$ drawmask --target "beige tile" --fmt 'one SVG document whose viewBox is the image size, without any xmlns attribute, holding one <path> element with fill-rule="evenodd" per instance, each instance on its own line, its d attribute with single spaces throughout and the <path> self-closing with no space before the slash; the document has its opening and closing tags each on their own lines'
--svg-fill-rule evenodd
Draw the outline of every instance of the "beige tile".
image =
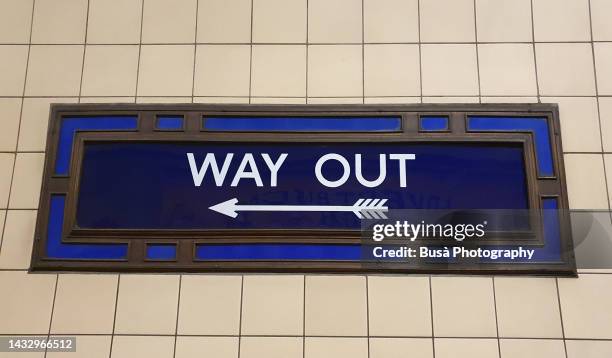
<svg viewBox="0 0 612 358">
<path fill-rule="evenodd" d="M 29 42 L 33 4 L 33 0 L 4 0 L 0 2 L 0 43 L 25 43 Z"/>
<path fill-rule="evenodd" d="M 495 308 L 493 294 L 492 279 L 487 277 L 433 277 L 431 282 L 432 288 L 433 318 L 434 332 L 437 337 L 496 337 Z"/>
<path fill-rule="evenodd" d="M 252 75 L 251 83 L 252 89 L 251 94 L 254 96 L 273 96 L 302 97 L 306 95 L 306 45 L 288 45 L 279 46 L 271 45 L 257 45 L 253 46 Z"/>
<path fill-rule="evenodd" d="M 481 95 L 537 95 L 537 88 L 536 83 L 534 57 L 532 45 L 524 44 L 484 44 L 478 46 L 478 51 L 480 74 Z"/>
<path fill-rule="evenodd" d="M 407 104 L 420 103 L 420 97 L 366 97 L 364 103 L 369 104 Z"/>
<path fill-rule="evenodd" d="M 436 95 L 458 95 L 463 96 L 478 95 L 478 83 L 476 50 L 475 45 L 457 44 L 444 45 L 438 44 L 422 45 L 422 71 L 423 95 L 427 96 Z"/>
<path fill-rule="evenodd" d="M 607 178 L 608 195 L 609 203 L 610 207 L 612 207 L 612 173 L 611 173 L 606 176 Z M 606 154 L 604 155 L 605 167 L 606 171 L 612 171 L 612 154 Z M 612 273 L 612 270 L 609 270 L 609 273 Z"/>
<path fill-rule="evenodd" d="M 539 98 L 535 97 L 496 97 L 484 97 L 483 95 L 482 99 L 482 103 L 537 103 Z"/>
<path fill-rule="evenodd" d="M 264 276 L 245 276 L 243 286 L 241 334 L 248 335 L 299 335 L 303 334 L 304 296 L 304 276 L 274 276 L 266 275 Z"/>
<path fill-rule="evenodd" d="M 81 76 L 81 72 L 84 46 L 80 45 L 63 45 L 59 46 L 49 45 L 38 45 L 36 46 L 31 46 L 25 92 L 26 96 L 74 96 L 78 95 Z"/>
<path fill-rule="evenodd" d="M 45 353 L 44 351 L 42 352 L 28 352 L 8 353 L 4 353 L 6 354 L 1 357 L 6 357 L 11 358 L 15 357 L 16 358 L 43 358 L 45 357 Z M 4 337 L 15 337 L 13 336 L 1 336 Z"/>
<path fill-rule="evenodd" d="M 612 3 L 608 0 L 590 0 L 591 12 L 592 27 L 593 35 L 593 40 L 598 41 L 612 41 L 612 22 L 609 21 L 609 16 L 608 14 L 612 13 Z"/>
<path fill-rule="evenodd" d="M 112 334 L 115 308 L 115 304 L 118 275 L 64 274 L 59 276 L 51 329 L 51 333 L 60 334 Z"/>
<path fill-rule="evenodd" d="M 583 338 L 612 339 L 612 309 L 609 304 L 612 299 L 612 275 L 589 274 L 580 276 L 578 279 L 559 279 L 559 291 L 565 334 L 565 338 Z"/>
<path fill-rule="evenodd" d="M 402 357 L 421 358 L 433 358 L 433 348 L 432 339 L 428 338 L 370 338 L 369 349 L 370 353 L 369 358 L 398 358 Z"/>
<path fill-rule="evenodd" d="M 143 43 L 191 43 L 195 41 L 196 15 L 197 0 L 175 0 L 171 2 L 163 0 L 146 0 L 144 7 L 143 17 L 142 40 Z"/>
<path fill-rule="evenodd" d="M 36 220 L 36 210 L 9 210 L 6 214 L 6 224 L 2 241 L 2 245 L 0 253 L 0 269 L 26 269 L 30 267 L 31 253 L 34 240 L 34 232 Z"/>
<path fill-rule="evenodd" d="M 140 64 L 138 83 L 138 96 L 190 96 L 192 92 L 194 58 L 194 45 L 143 45 L 141 49 Z"/>
<path fill-rule="evenodd" d="M 602 155 L 598 154 L 564 154 L 564 160 L 569 200 L 570 209 L 583 209 L 587 210 L 608 209 L 608 203 L 606 199 L 606 186 L 604 172 Z"/>
<path fill-rule="evenodd" d="M 588 0 L 533 0 L 534 35 L 536 41 L 590 41 L 589 7 Z"/>
<path fill-rule="evenodd" d="M 115 336 L 113 338 L 110 358 L 132 358 L 137 357 L 160 358 L 173 358 L 174 342 L 175 338 L 167 336 Z"/>
<path fill-rule="evenodd" d="M 4 233 L 4 226 L 7 212 L 8 211 L 3 209 L 1 210 L 0 211 L 0 233 Z M 0 249 L 1 250 L 2 244 L 3 234 L 0 234 Z M 0 255 L 1 253 L 1 251 L 0 251 Z"/>
<path fill-rule="evenodd" d="M 306 337 L 304 349 L 304 358 L 333 358 L 340 357 L 363 358 L 368 357 L 368 344 L 366 338 L 350 338 L 322 337 L 318 338 L 312 337 Z"/>
<path fill-rule="evenodd" d="M 22 96 L 24 87 L 28 50 L 28 45 L 2 45 L 0 48 L 0 58 L 2 58 L 2 62 L 0 64 L 0 96 Z"/>
<path fill-rule="evenodd" d="M 193 99 L 194 103 L 215 103 L 236 104 L 242 104 L 249 103 L 249 98 L 247 97 L 194 97 Z"/>
<path fill-rule="evenodd" d="M 258 358 L 262 357 L 271 358 L 303 358 L 303 337 L 242 337 L 240 344 L 240 358 Z"/>
<path fill-rule="evenodd" d="M 45 44 L 79 44 L 84 42 L 85 38 L 85 34 L 88 0 L 39 0 L 34 3 L 34 9 L 32 33 L 32 43 Z"/>
<path fill-rule="evenodd" d="M 307 0 L 253 0 L 253 42 L 260 43 L 306 43 L 306 26 L 307 4 Z"/>
<path fill-rule="evenodd" d="M 138 45 L 101 45 L 99 46 L 87 46 L 85 53 L 85 59 L 81 94 L 85 96 L 125 96 L 134 95 L 136 88 L 136 78 L 138 66 Z"/>
<path fill-rule="evenodd" d="M 608 97 L 599 97 L 599 103 L 600 117 L 603 148 L 605 152 L 612 152 L 612 98 Z"/>
<path fill-rule="evenodd" d="M 206 96 L 249 96 L 250 61 L 250 46 L 246 45 L 198 45 L 196 57 L 195 80 L 195 95 Z"/>
<path fill-rule="evenodd" d="M 136 99 L 136 103 L 190 103 L 192 102 L 191 97 L 137 97 Z"/>
<path fill-rule="evenodd" d="M 473 358 L 494 358 L 499 357 L 498 348 L 498 344 L 496 339 L 481 339 L 435 338 L 435 358 L 442 358 L 468 357 Z"/>
<path fill-rule="evenodd" d="M 479 97 L 467 97 L 457 96 L 451 97 L 437 96 L 435 97 L 423 97 L 423 103 L 459 103 L 457 104 L 466 103 L 479 103 Z"/>
<path fill-rule="evenodd" d="M 238 337 L 192 337 L 178 336 L 176 343 L 176 352 L 174 358 L 197 358 L 204 357 L 227 358 L 238 358 Z"/>
<path fill-rule="evenodd" d="M 11 184 L 12 177 L 13 173 L 13 168 L 15 160 L 15 154 L 9 153 L 0 153 L 0 208 L 7 208 L 8 206 L 9 195 Z"/>
<path fill-rule="evenodd" d="M 79 98 L 80 102 L 78 103 L 135 103 L 135 97 L 81 97 Z"/>
<path fill-rule="evenodd" d="M 310 43 L 362 43 L 362 2 L 358 0 L 310 0 L 308 3 L 308 39 Z"/>
<path fill-rule="evenodd" d="M 419 50 L 418 45 L 365 45 L 364 52 L 364 66 L 365 96 L 420 96 L 420 81 Z"/>
<path fill-rule="evenodd" d="M 583 340 L 566 340 L 567 358 L 607 358 L 612 356 L 612 341 L 605 341 Z"/>
<path fill-rule="evenodd" d="M 431 310 L 429 290 L 429 279 L 425 277 L 370 276 L 368 280 L 369 324 L 369 334 L 375 336 L 431 336 Z"/>
<path fill-rule="evenodd" d="M 248 43 L 251 39 L 251 0 L 199 0 L 198 7 L 198 16 L 197 41 L 200 43 L 204 42 L 215 43 Z"/>
<path fill-rule="evenodd" d="M 564 344 L 562 340 L 545 340 L 523 339 L 501 339 L 500 344 L 501 356 L 505 358 L 538 358 L 542 357 L 553 358 L 566 358 Z"/>
<path fill-rule="evenodd" d="M 351 96 L 363 96 L 362 85 L 362 50 L 360 45 L 342 45 L 336 46 L 318 45 L 309 46 L 308 61 L 308 96 L 318 97 Z"/>
<path fill-rule="evenodd" d="M 421 34 L 421 41 L 426 42 L 471 42 L 475 41 L 474 0 L 420 0 L 420 12 L 421 20 L 420 24 Z"/>
<path fill-rule="evenodd" d="M 119 292 L 116 312 L 115 333 L 124 334 L 174 334 L 176 326 L 179 275 L 121 275 L 120 279 Z"/>
<path fill-rule="evenodd" d="M 140 42 L 140 35 L 142 6 L 143 0 L 90 0 L 87 34 L 87 43 L 118 44 L 130 43 L 133 44 Z"/>
<path fill-rule="evenodd" d="M 594 48 L 597 79 L 597 87 L 599 95 L 612 95 L 612 43 L 595 43 Z"/>
<path fill-rule="evenodd" d="M 50 103 L 77 103 L 77 98 L 24 98 L 19 134 L 18 151 L 44 151 L 45 149 L 50 112 Z"/>
<path fill-rule="evenodd" d="M 540 99 L 544 102 L 558 103 L 559 105 L 563 151 L 567 152 L 597 152 L 601 151 L 601 144 L 599 126 L 599 122 L 596 98 L 582 97 L 548 97 Z"/>
<path fill-rule="evenodd" d="M 306 276 L 305 327 L 305 335 L 327 335 L 362 336 L 367 334 L 366 279 L 362 276 Z"/>
<path fill-rule="evenodd" d="M 178 334 L 199 334 L 203 335 L 210 334 L 236 335 L 239 333 L 242 277 L 238 276 L 209 276 L 183 275 L 181 283 L 181 299 L 179 311 Z"/>
<path fill-rule="evenodd" d="M 14 151 L 16 148 L 22 100 L 18 98 L 0 98 L 0 151 Z"/>
<path fill-rule="evenodd" d="M 0 295 L 0 333 L 9 334 L 46 334 L 48 331 L 52 308 L 53 297 L 56 278 L 56 274 L 31 274 L 21 271 L 0 271 L 0 286 L 5 293 L 10 291 L 10 294 L 6 294 Z"/>
<path fill-rule="evenodd" d="M 13 182 L 9 204 L 9 208 L 18 209 L 38 209 L 38 204 L 41 186 L 44 161 L 44 153 L 18 153 L 16 157 Z"/>
<path fill-rule="evenodd" d="M 111 341 L 111 336 L 85 336 L 75 336 L 76 338 L 77 347 L 76 352 L 64 353 L 66 352 L 47 352 L 46 357 L 51 358 L 107 358 L 109 357 Z"/>
<path fill-rule="evenodd" d="M 251 104 L 306 104 L 306 100 L 305 97 L 300 98 L 292 97 L 256 97 L 251 99 Z"/>
<path fill-rule="evenodd" d="M 595 95 L 595 88 L 592 52 L 589 44 L 565 43 L 567 44 L 555 43 L 553 44 L 547 43 L 536 44 L 536 52 L 538 75 L 538 79 L 540 87 L 540 94 L 552 96 L 559 95 Z"/>
<path fill-rule="evenodd" d="M 532 40 L 531 11 L 531 4 L 530 0 L 498 0 L 494 1 L 486 0 L 476 0 L 477 33 L 479 42 L 528 42 Z"/>
<path fill-rule="evenodd" d="M 495 282 L 496 303 L 499 333 L 500 337 L 511 337 L 562 338 L 562 330 L 555 279 L 546 278 L 530 278 L 496 277 Z"/>
<path fill-rule="evenodd" d="M 363 5 L 364 7 L 364 38 L 366 43 L 388 42 L 418 42 L 418 0 L 365 0 Z"/>
<path fill-rule="evenodd" d="M 363 104 L 363 97 L 345 97 L 341 98 L 331 97 L 310 97 L 306 99 L 308 104 Z"/>
</svg>

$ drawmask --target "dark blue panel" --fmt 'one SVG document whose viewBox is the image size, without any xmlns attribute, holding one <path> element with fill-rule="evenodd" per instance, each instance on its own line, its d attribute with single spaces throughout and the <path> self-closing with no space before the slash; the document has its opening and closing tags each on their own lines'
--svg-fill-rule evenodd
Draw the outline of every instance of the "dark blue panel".
<svg viewBox="0 0 612 358">
<path fill-rule="evenodd" d="M 146 258 L 152 260 L 176 260 L 176 245 L 170 244 L 148 244 L 146 248 Z"/>
<path fill-rule="evenodd" d="M 156 126 L 157 129 L 166 130 L 181 130 L 183 127 L 183 116 L 158 116 Z"/>
<path fill-rule="evenodd" d="M 533 132 L 534 136 L 536 155 L 539 174 L 543 176 L 554 176 L 554 171 L 549 126 L 546 118 L 540 117 L 501 117 L 479 116 L 471 116 L 468 120 L 468 130 L 473 131 L 529 131 Z"/>
<path fill-rule="evenodd" d="M 87 259 L 122 259 L 126 257 L 128 244 L 66 244 L 62 243 L 62 228 L 64 220 L 65 195 L 51 195 L 49 214 L 49 219 L 47 233 L 47 254 L 50 258 L 65 259 L 76 259 L 80 258 Z"/>
<path fill-rule="evenodd" d="M 271 214 L 267 211 L 241 211 L 235 219 L 207 208 L 236 197 L 241 205 L 353 205 L 359 198 L 388 198 L 388 209 L 526 209 L 528 205 L 522 146 L 518 144 L 456 143 L 289 143 L 270 144 L 250 143 L 125 143 L 87 143 L 85 148 L 77 214 L 78 225 L 82 228 L 148 229 L 234 229 L 263 228 L 360 229 L 360 221 L 352 212 L 311 212 L 289 211 Z M 361 185 L 354 176 L 354 158 L 356 153 L 361 153 L 365 177 L 372 180 L 379 176 L 379 154 L 414 153 L 417 159 L 407 161 L 407 186 L 402 189 L 399 184 L 399 166 L 397 161 L 387 161 L 387 178 L 378 187 L 368 188 Z M 336 188 L 325 187 L 314 176 L 315 163 L 321 156 L 331 152 L 343 155 L 351 164 L 351 175 L 345 184 Z M 223 187 L 217 187 L 209 170 L 201 186 L 195 188 L 186 153 L 194 153 L 198 168 L 207 153 L 214 153 L 220 166 L 228 152 L 235 153 Z M 245 153 L 255 153 L 255 162 L 262 176 L 264 187 L 258 187 L 253 179 L 243 179 L 236 188 L 229 185 Z M 269 170 L 259 153 L 268 153 L 275 161 L 283 152 L 289 155 L 279 172 L 278 185 L 271 188 Z M 322 166 L 328 179 L 334 180 L 341 177 L 341 165 L 332 161 Z"/>
<path fill-rule="evenodd" d="M 327 245 L 293 244 L 234 244 L 232 245 L 197 245 L 196 250 L 196 259 L 209 261 L 220 260 L 338 260 L 342 261 L 347 260 L 360 260 L 361 250 L 360 245 Z"/>
<path fill-rule="evenodd" d="M 420 126 L 421 130 L 428 131 L 441 131 L 448 130 L 448 117 L 444 116 L 422 116 L 420 119 Z"/>
<path fill-rule="evenodd" d="M 400 117 L 255 117 L 251 116 L 249 117 L 207 117 L 203 119 L 204 129 L 215 131 L 306 131 L 310 130 L 329 131 L 399 131 L 401 128 L 401 121 Z"/>
<path fill-rule="evenodd" d="M 66 117 L 62 118 L 57 152 L 55 160 L 55 175 L 68 175 L 74 137 L 77 131 L 112 130 L 133 130 L 137 128 L 137 116 L 90 116 L 88 117 Z"/>
</svg>

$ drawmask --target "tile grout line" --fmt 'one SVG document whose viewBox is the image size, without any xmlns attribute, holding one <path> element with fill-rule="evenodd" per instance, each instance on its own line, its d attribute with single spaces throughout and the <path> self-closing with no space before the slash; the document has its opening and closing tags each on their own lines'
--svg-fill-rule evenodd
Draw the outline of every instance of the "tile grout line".
<svg viewBox="0 0 612 358">
<path fill-rule="evenodd" d="M 306 0 L 306 37 L 305 44 L 306 50 L 305 54 L 306 58 L 305 81 L 305 104 L 308 104 L 308 78 L 309 56 L 309 4 L 309 0 Z"/>
<path fill-rule="evenodd" d="M 537 102 L 541 104 L 541 95 L 540 91 L 538 71 L 537 60 L 536 49 L 535 34 L 535 30 L 534 19 L 533 0 L 530 0 L 530 4 L 531 26 L 531 30 L 532 40 L 530 44 L 532 45 L 533 51 L 534 63 L 536 83 L 537 97 Z"/>
<path fill-rule="evenodd" d="M 56 96 L 42 95 L 20 96 L 13 96 L 8 95 L 4 96 L 0 96 L 1 99 L 34 99 L 55 98 L 78 99 L 78 95 L 62 95 Z M 506 95 L 486 95 L 481 97 L 488 98 L 514 98 L 537 97 L 536 93 L 531 95 L 527 94 L 513 95 L 510 94 Z M 596 95 L 541 95 L 542 98 L 596 98 Z M 248 98 L 248 95 L 201 95 L 193 97 L 200 98 Z M 422 96 L 416 95 L 409 96 L 403 95 L 375 95 L 373 96 L 364 96 L 367 98 L 414 98 L 416 99 Z M 94 95 L 90 96 L 81 96 L 86 99 L 105 98 L 132 98 L 132 95 Z M 435 95 L 425 95 L 422 97 L 443 98 L 454 98 L 479 97 L 476 95 Z M 158 98 L 162 97 L 173 98 L 178 98 L 191 97 L 187 95 L 142 95 L 138 98 Z M 309 98 L 360 98 L 363 96 L 347 96 L 338 95 L 334 96 L 313 96 Z M 304 98 L 304 96 L 259 96 L 255 95 L 251 98 Z M 608 95 L 599 95 L 600 98 L 612 98 L 612 94 Z"/>
<path fill-rule="evenodd" d="M 238 339 L 238 348 L 237 357 L 240 358 L 241 352 L 242 334 L 242 330 L 243 308 L 243 303 L 244 281 L 244 275 L 241 275 L 241 279 L 240 300 L 240 312 L 239 316 Z"/>
<path fill-rule="evenodd" d="M 197 39 L 199 11 L 199 1 L 201 0 L 196 0 L 195 21 L 194 45 L 193 59 L 192 78 L 192 80 L 191 102 L 195 104 L 195 84 L 196 78 L 195 76 L 196 72 L 196 68 L 197 48 L 198 48 Z"/>
<path fill-rule="evenodd" d="M 499 322 L 497 308 L 496 291 L 495 280 L 495 276 L 491 276 L 492 288 L 493 298 L 494 310 L 495 318 L 496 332 L 497 340 L 498 354 L 499 358 L 503 357 L 502 356 L 501 351 L 500 337 L 499 330 Z"/>
<path fill-rule="evenodd" d="M 421 0 L 417 0 L 417 26 L 418 42 L 419 64 L 419 81 L 420 95 L 419 97 L 421 105 L 423 102 L 423 83 L 422 60 L 422 54 L 421 31 L 421 23 L 420 4 Z"/>
<path fill-rule="evenodd" d="M 608 210 L 612 211 L 611 202 L 610 192 L 610 188 L 608 184 L 608 176 L 607 172 L 605 156 L 604 151 L 604 142 L 602 130 L 602 124 L 600 106 L 599 92 L 598 88 L 599 84 L 597 73 L 597 69 L 595 55 L 595 51 L 593 41 L 593 32 L 592 15 L 591 0 L 588 0 L 589 20 L 589 27 L 591 43 L 591 50 L 593 65 L 593 70 L 595 85 L 595 90 L 598 120 L 599 132 L 600 136 L 601 152 L 604 177 L 604 183 L 606 190 Z M 611 212 L 610 219 L 612 223 L 612 214 Z"/>
<path fill-rule="evenodd" d="M 8 193 L 6 201 L 6 212 L 3 221 L 2 230 L 0 234 L 0 253 L 2 252 L 2 248 L 4 236 L 6 229 L 7 220 L 9 212 L 12 190 L 15 174 L 19 144 L 19 140 L 22 122 L 24 101 L 26 90 L 31 48 L 31 44 L 33 29 L 36 0 L 33 0 L 32 4 L 30 30 L 28 47 L 27 51 L 25 72 L 24 74 L 22 91 L 17 132 L 16 134 L 17 138 L 15 146 L 15 154 L 13 157 L 13 164 L 11 170 Z"/>
<path fill-rule="evenodd" d="M 361 0 L 361 45 L 362 73 L 362 104 L 365 104 L 365 35 L 364 12 L 364 0 Z"/>
<path fill-rule="evenodd" d="M 78 95 L 78 103 L 81 103 L 82 97 L 82 91 L 84 74 L 85 58 L 87 51 L 88 28 L 89 15 L 90 9 L 90 0 L 87 0 L 85 30 L 83 48 L 82 63 L 79 86 Z"/>
<path fill-rule="evenodd" d="M 115 299 L 114 313 L 113 320 L 111 337 L 109 351 L 109 358 L 111 358 L 113 345 L 115 334 L 116 322 L 119 299 L 120 282 L 121 278 L 121 274 L 117 274 L 117 281 Z"/>
<path fill-rule="evenodd" d="M 252 102 L 252 84 L 253 62 L 253 16 L 254 0 L 251 0 L 250 15 L 250 41 L 249 45 L 250 50 L 249 63 L 249 78 L 248 99 L 248 103 L 251 104 Z"/>
<path fill-rule="evenodd" d="M 557 303 L 558 303 L 560 319 L 562 334 L 564 349 L 565 354 L 565 358 L 568 358 L 565 330 L 564 326 L 562 310 L 559 289 L 558 279 L 559 278 L 555 277 L 555 281 L 557 297 Z"/>
<path fill-rule="evenodd" d="M 145 0 L 142 0 L 141 10 L 140 23 L 140 30 L 138 48 L 138 59 L 136 71 L 136 81 L 135 88 L 134 103 L 137 103 L 138 95 L 138 91 L 140 76 L 141 55 L 142 49 L 142 36 L 143 32 L 144 14 Z"/>
<path fill-rule="evenodd" d="M 56 278 L 55 279 L 55 284 L 51 310 L 49 323 L 47 336 L 47 340 L 49 340 L 51 335 L 51 331 L 56 300 L 58 283 L 59 279 L 59 274 L 55 274 Z M 48 350 L 48 347 L 45 347 L 44 356 L 46 358 Z"/>
<path fill-rule="evenodd" d="M 431 332 L 432 348 L 433 358 L 435 358 L 436 354 L 435 345 L 434 319 L 433 300 L 432 277 L 430 274 L 428 278 L 429 280 L 429 292 L 430 310 L 431 328 Z"/>
<path fill-rule="evenodd" d="M 478 103 L 481 104 L 482 102 L 481 78 L 480 73 L 479 50 L 478 38 L 477 23 L 477 19 L 476 0 L 473 0 L 473 6 L 474 28 L 474 36 L 475 42 L 476 60 L 477 72 L 478 94 Z"/>
<path fill-rule="evenodd" d="M 181 290 L 182 284 L 182 278 L 183 276 L 179 274 L 178 292 L 177 301 L 177 306 L 176 319 L 174 336 L 173 357 L 174 358 L 176 357 L 176 349 L 178 334 L 179 317 L 180 313 Z"/>
</svg>

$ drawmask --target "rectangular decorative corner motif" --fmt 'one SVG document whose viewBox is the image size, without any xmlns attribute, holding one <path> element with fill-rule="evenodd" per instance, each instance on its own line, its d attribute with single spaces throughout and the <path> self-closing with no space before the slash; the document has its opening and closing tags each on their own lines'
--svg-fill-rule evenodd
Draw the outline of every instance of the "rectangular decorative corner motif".
<svg viewBox="0 0 612 358">
<path fill-rule="evenodd" d="M 245 271 L 274 272 L 370 272 L 575 274 L 557 105 L 372 105 L 326 106 L 63 104 L 52 105 L 47 142 L 45 166 L 31 266 L 33 271 L 46 270 L 170 272 Z M 454 220 L 479 209 L 484 221 L 498 220 L 478 246 L 498 250 L 520 245 L 533 251 L 534 260 L 516 262 L 466 259 L 422 260 L 413 265 L 364 256 L 364 222 L 392 218 L 414 212 L 431 212 L 452 209 Z M 522 221 L 500 222 L 499 210 L 530 212 Z M 455 241 L 429 239 L 422 241 L 434 248 L 456 245 Z"/>
</svg>

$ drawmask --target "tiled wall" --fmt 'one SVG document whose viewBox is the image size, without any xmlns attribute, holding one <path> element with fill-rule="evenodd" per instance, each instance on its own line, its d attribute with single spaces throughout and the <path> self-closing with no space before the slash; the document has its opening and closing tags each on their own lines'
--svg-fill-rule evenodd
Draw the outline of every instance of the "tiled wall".
<svg viewBox="0 0 612 358">
<path fill-rule="evenodd" d="M 492 357 L 603 358 L 612 356 L 612 273 L 583 273 L 579 279 L 480 277 L 273 275 L 235 275 L 27 274 L 41 177 L 49 102 L 348 103 L 505 102 L 557 102 L 560 106 L 571 208 L 610 209 L 612 179 L 612 0 L 89 0 L 0 0 L 0 310 L 0 334 L 78 335 L 78 353 L 66 353 L 63 357 L 318 357 Z M 46 353 L 31 353 L 17 357 L 43 357 Z"/>
</svg>

